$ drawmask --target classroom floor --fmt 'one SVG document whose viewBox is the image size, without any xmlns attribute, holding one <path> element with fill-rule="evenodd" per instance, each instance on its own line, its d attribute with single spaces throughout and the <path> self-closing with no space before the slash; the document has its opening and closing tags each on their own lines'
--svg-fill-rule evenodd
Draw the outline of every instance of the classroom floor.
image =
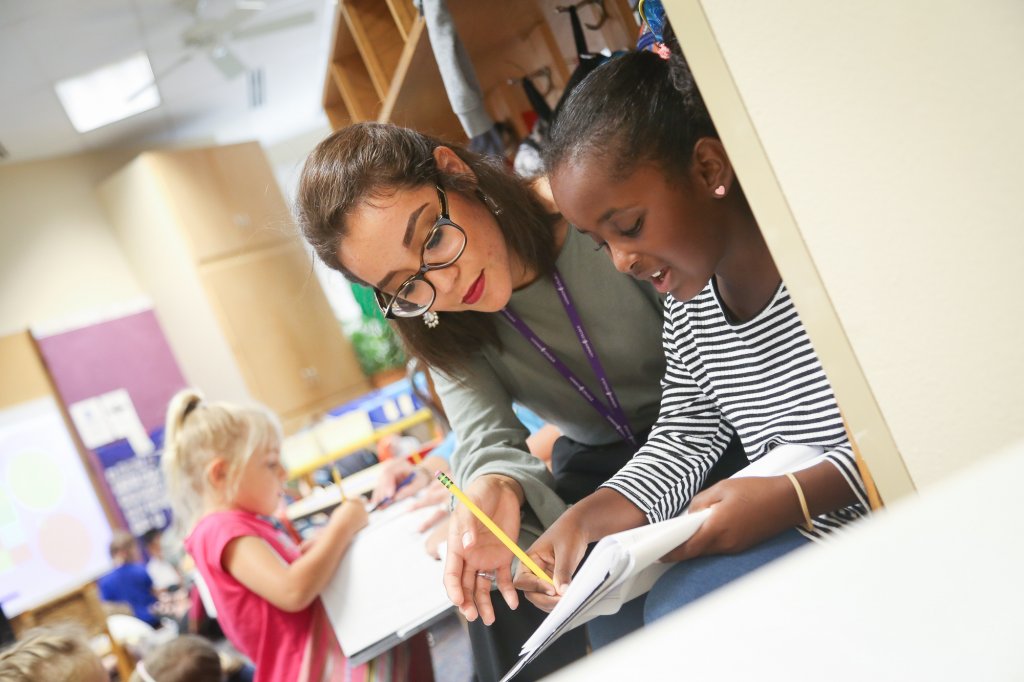
<svg viewBox="0 0 1024 682">
<path fill-rule="evenodd" d="M 431 656 L 434 670 L 435 682 L 470 682 L 473 678 L 473 664 L 469 638 L 462 620 L 453 613 L 428 629 L 428 639 L 431 649 Z"/>
</svg>

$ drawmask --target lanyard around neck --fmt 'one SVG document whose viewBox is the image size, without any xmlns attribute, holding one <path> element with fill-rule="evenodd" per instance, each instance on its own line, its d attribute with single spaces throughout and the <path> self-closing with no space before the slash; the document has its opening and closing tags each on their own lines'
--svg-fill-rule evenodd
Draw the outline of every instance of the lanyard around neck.
<svg viewBox="0 0 1024 682">
<path fill-rule="evenodd" d="M 567 288 L 556 268 L 551 275 L 560 300 L 573 327 L 582 348 L 601 386 L 602 391 L 608 401 L 608 405 L 598 399 L 561 359 L 557 357 L 532 329 L 509 307 L 503 308 L 500 312 L 520 334 L 530 342 L 537 350 L 617 432 L 621 438 L 627 441 L 634 447 L 638 447 L 638 443 L 621 406 L 585 329 Z"/>
</svg>

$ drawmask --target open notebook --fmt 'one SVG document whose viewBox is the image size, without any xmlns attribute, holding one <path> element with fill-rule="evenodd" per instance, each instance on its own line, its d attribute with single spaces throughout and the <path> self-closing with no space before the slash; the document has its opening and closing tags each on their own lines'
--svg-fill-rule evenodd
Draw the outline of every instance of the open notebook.
<svg viewBox="0 0 1024 682">
<path fill-rule="evenodd" d="M 512 679 L 524 667 L 564 633 L 598 616 L 616 613 L 623 604 L 649 591 L 658 578 L 670 568 L 671 564 L 659 563 L 661 557 L 690 538 L 713 511 L 712 507 L 692 514 L 686 512 L 675 518 L 610 535 L 600 540 L 573 578 L 565 594 L 548 616 L 523 646 L 517 664 L 502 678 L 502 682 Z M 819 463 L 824 457 L 822 448 L 798 445 L 782 445 L 737 473 L 733 477 L 772 476 L 800 470 Z"/>
<path fill-rule="evenodd" d="M 417 531 L 418 526 L 435 512 L 434 506 L 407 512 L 411 498 L 371 514 L 369 525 L 357 534 L 331 581 L 321 594 L 322 601 L 343 652 L 355 665 L 367 661 L 419 631 L 453 608 L 443 586 L 443 563 L 428 556 L 424 548 L 425 536 Z"/>
</svg>

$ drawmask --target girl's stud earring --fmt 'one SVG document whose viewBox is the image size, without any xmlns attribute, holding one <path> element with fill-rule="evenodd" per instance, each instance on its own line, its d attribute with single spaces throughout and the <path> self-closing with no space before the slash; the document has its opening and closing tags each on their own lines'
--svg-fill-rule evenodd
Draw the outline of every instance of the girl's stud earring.
<svg viewBox="0 0 1024 682">
<path fill-rule="evenodd" d="M 719 198 L 723 198 L 726 194 L 726 189 L 724 185 L 719 185 L 714 191 L 714 195 Z"/>
<path fill-rule="evenodd" d="M 422 315 L 425 326 L 431 329 L 436 328 L 439 324 L 439 317 L 434 311 L 428 311 Z"/>
</svg>

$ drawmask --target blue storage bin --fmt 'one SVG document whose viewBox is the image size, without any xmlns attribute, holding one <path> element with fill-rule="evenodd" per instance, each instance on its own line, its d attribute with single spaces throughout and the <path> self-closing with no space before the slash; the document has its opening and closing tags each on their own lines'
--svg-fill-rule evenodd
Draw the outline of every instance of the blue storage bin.
<svg viewBox="0 0 1024 682">
<path fill-rule="evenodd" d="M 423 407 L 422 403 L 412 390 L 411 382 L 407 379 L 402 379 L 328 411 L 330 415 L 336 417 L 353 410 L 363 410 L 368 414 L 375 427 L 383 426 L 409 416 Z"/>
</svg>

